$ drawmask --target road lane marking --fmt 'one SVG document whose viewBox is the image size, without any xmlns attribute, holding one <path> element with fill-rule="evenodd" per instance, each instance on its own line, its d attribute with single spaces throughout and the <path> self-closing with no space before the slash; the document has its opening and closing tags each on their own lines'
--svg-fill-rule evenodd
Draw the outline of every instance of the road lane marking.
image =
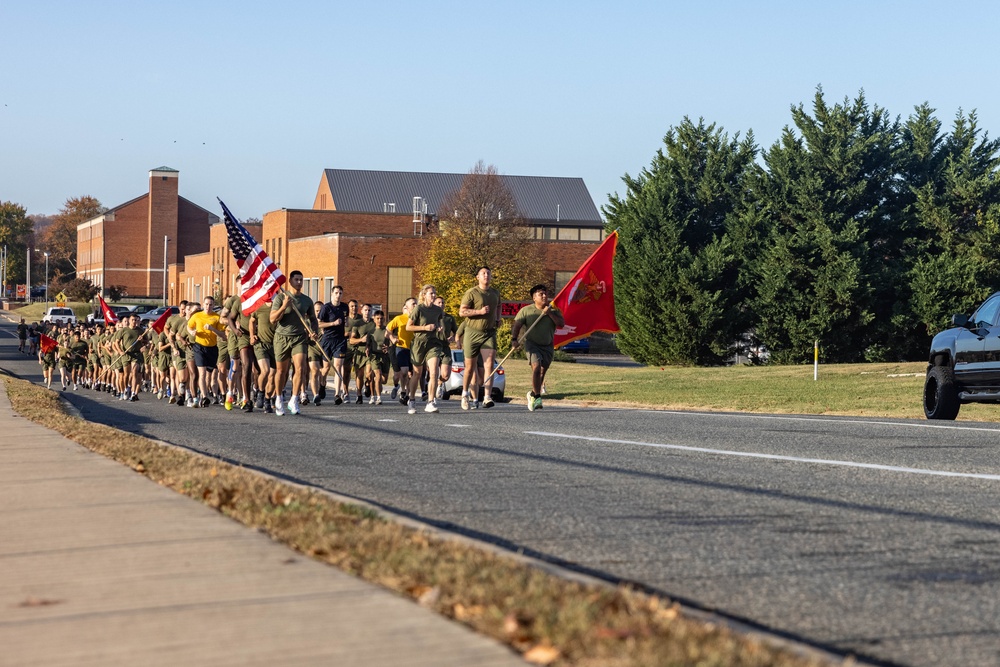
<svg viewBox="0 0 1000 667">
<path fill-rule="evenodd" d="M 688 416 L 695 415 L 712 417 L 758 419 L 767 420 L 817 422 L 851 424 L 898 426 L 902 427 L 955 430 L 982 431 L 994 433 L 1000 433 L 1000 427 L 991 428 L 915 422 L 910 423 L 822 417 L 762 415 L 756 414 L 728 413 L 698 412 L 647 410 L 642 410 L 649 414 L 666 414 Z"/>
<path fill-rule="evenodd" d="M 381 422 L 397 422 L 400 420 L 394 419 L 379 419 L 376 421 Z"/>
<path fill-rule="evenodd" d="M 448 426 L 458 428 L 468 428 L 472 426 L 468 424 L 446 424 L 446 426 Z"/>
<path fill-rule="evenodd" d="M 847 461 L 822 459 L 716 449 L 660 443 L 654 443 L 545 432 L 533 431 L 526 431 L 525 434 L 546 437 L 581 440 L 609 444 L 622 444 L 718 455 L 804 463 L 818 464 L 921 475 L 979 479 L 995 481 L 1000 480 L 1000 474 L 968 473 L 875 464 Z"/>
</svg>

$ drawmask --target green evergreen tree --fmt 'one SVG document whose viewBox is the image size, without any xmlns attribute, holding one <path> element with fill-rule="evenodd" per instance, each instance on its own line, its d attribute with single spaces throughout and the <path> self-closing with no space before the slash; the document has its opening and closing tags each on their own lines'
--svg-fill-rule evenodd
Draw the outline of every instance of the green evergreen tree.
<svg viewBox="0 0 1000 667">
<path fill-rule="evenodd" d="M 679 126 L 670 129 L 652 162 L 638 177 L 623 176 L 628 191 L 623 199 L 614 194 L 604 209 L 609 229 L 619 229 L 620 240 L 614 269 L 617 317 L 621 330 L 618 339 L 619 349 L 645 364 L 718 364 L 730 357 L 732 345 L 748 326 L 749 314 L 743 306 L 746 297 L 740 278 L 745 238 L 730 231 L 741 227 L 738 213 L 746 195 L 743 182 L 755 166 L 756 149 L 751 132 L 741 142 L 738 135 L 731 140 L 721 129 L 685 118 Z"/>
<path fill-rule="evenodd" d="M 940 135 L 941 123 L 933 117 L 933 110 L 926 104 L 918 106 L 904 128 L 904 144 L 906 151 L 904 178 L 911 192 L 908 211 L 916 231 L 906 253 L 913 258 L 908 276 L 910 289 L 908 308 L 912 330 L 917 334 L 921 352 L 925 354 L 930 337 L 949 325 L 951 315 L 957 312 L 971 313 L 978 304 L 1000 287 L 1000 183 L 997 172 L 1000 167 L 1000 141 L 990 140 L 979 128 L 976 114 L 958 112 L 949 135 Z"/>
<path fill-rule="evenodd" d="M 819 339 L 825 361 L 840 362 L 881 359 L 893 353 L 886 347 L 889 311 L 894 298 L 895 262 L 899 232 L 891 215 L 897 198 L 894 161 L 899 139 L 899 123 L 878 106 L 870 108 L 863 94 L 842 104 L 828 105 L 818 88 L 810 116 L 801 105 L 791 108 L 796 132 L 786 126 L 781 138 L 763 155 L 769 174 L 760 183 L 761 204 L 770 220 L 767 240 L 753 265 L 756 288 L 754 307 L 758 320 L 757 332 L 777 362 L 799 363 L 811 360 L 813 341 Z"/>
<path fill-rule="evenodd" d="M 33 222 L 26 214 L 26 209 L 22 206 L 13 202 L 0 202 L 0 246 L 6 246 L 9 264 L 7 268 L 7 279 L 8 285 L 15 285 L 26 281 L 26 273 L 27 251 L 33 241 Z"/>
</svg>

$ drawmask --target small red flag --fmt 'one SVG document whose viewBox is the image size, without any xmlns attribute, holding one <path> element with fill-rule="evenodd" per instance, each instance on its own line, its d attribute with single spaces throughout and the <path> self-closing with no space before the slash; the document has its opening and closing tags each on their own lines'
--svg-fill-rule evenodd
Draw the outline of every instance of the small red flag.
<svg viewBox="0 0 1000 667">
<path fill-rule="evenodd" d="M 151 327 L 158 333 L 162 333 L 165 327 L 167 319 L 172 315 L 172 311 L 169 307 L 152 323 Z"/>
<path fill-rule="evenodd" d="M 44 334 L 40 334 L 40 346 L 42 354 L 47 354 L 55 350 L 58 346 L 58 342 L 54 339 Z"/>
<path fill-rule="evenodd" d="M 110 309 L 105 301 L 102 297 L 98 296 L 100 303 L 105 322 L 113 324 L 118 322 L 119 319 L 115 312 Z"/>
<path fill-rule="evenodd" d="M 553 300 L 554 305 L 562 311 L 566 324 L 555 332 L 554 344 L 556 348 L 599 331 L 614 333 L 620 331 L 615 316 L 612 267 L 618 240 L 617 231 L 613 231 L 585 262 L 577 272 Z"/>
</svg>

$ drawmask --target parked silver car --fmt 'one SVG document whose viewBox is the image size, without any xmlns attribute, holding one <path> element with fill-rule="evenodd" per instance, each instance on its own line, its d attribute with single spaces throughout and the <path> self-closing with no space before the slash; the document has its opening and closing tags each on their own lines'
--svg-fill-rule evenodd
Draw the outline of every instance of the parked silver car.
<svg viewBox="0 0 1000 667">
<path fill-rule="evenodd" d="M 443 398 L 448 399 L 452 394 L 457 395 L 461 394 L 465 369 L 465 361 L 463 349 L 451 349 L 452 361 L 452 371 L 449 379 L 445 382 Z M 505 393 L 505 371 L 501 365 L 496 371 L 493 377 L 493 384 L 492 397 L 495 402 L 501 402 Z M 482 358 L 479 356 L 479 364 L 482 365 Z"/>
</svg>

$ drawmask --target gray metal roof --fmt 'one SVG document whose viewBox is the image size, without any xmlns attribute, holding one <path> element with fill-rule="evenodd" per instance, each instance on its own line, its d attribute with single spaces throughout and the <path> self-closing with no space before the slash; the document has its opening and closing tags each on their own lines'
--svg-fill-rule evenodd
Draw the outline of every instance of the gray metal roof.
<svg viewBox="0 0 1000 667">
<path fill-rule="evenodd" d="M 325 169 L 325 175 L 337 210 L 344 212 L 362 212 L 383 213 L 387 203 L 394 203 L 396 214 L 412 213 L 414 196 L 423 197 L 427 204 L 429 214 L 437 214 L 438 208 L 446 195 L 460 187 L 465 174 L 333 169 Z M 582 178 L 519 176 L 500 175 L 500 177 L 513 195 L 523 217 L 534 224 L 603 227 L 603 222 Z"/>
</svg>

